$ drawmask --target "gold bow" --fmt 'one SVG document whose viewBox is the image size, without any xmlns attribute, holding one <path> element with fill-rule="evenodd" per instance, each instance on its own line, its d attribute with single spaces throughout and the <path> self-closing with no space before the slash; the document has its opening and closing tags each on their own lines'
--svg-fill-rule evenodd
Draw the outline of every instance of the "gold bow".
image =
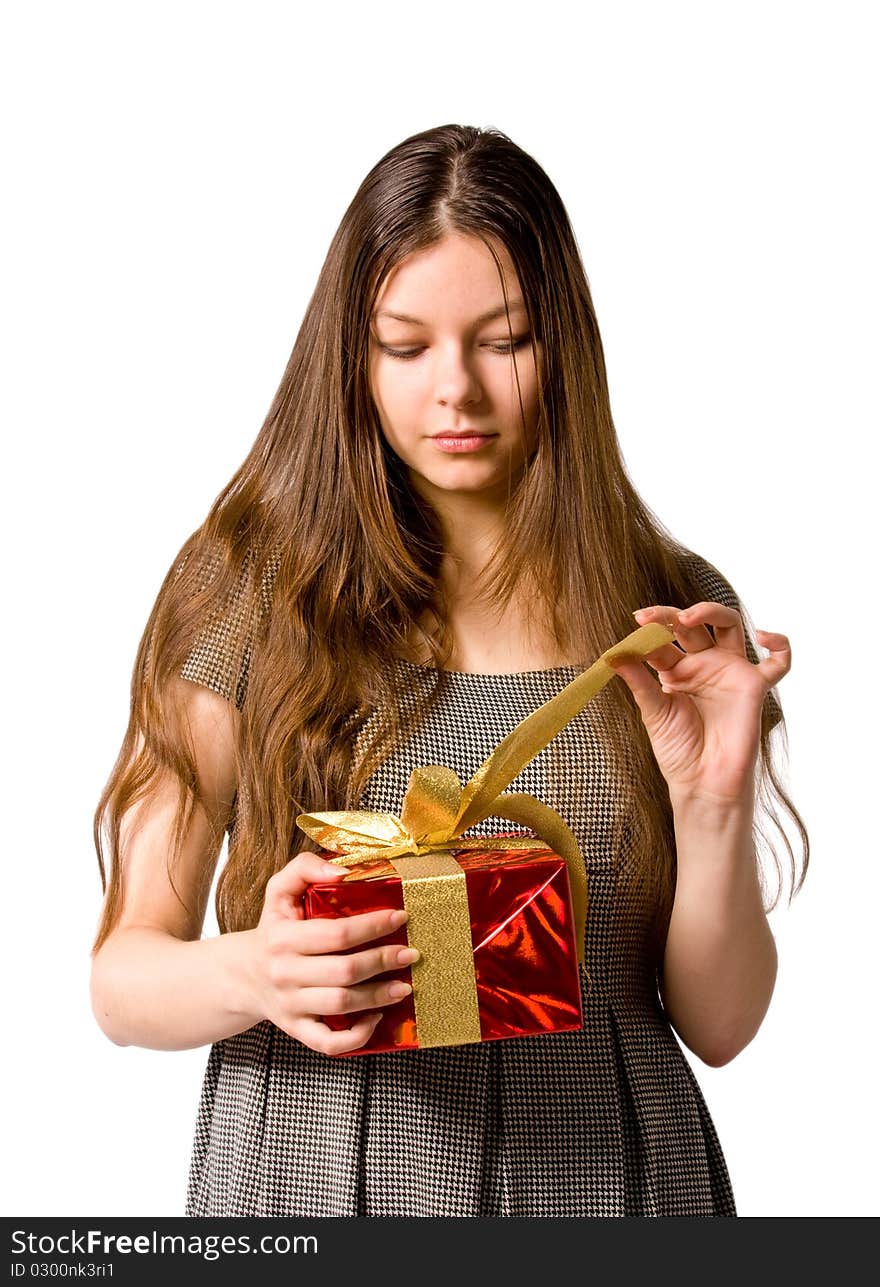
<svg viewBox="0 0 880 1287">
<path fill-rule="evenodd" d="M 601 654 L 590 667 L 515 727 L 499 744 L 463 787 L 457 774 L 446 766 L 430 765 L 413 769 L 399 814 L 353 810 L 298 815 L 297 825 L 324 848 L 341 855 L 333 861 L 341 865 L 393 860 L 405 855 L 436 855 L 440 865 L 395 863 L 404 887 L 404 904 L 411 913 L 407 933 L 411 946 L 430 942 L 431 971 L 442 966 L 436 948 L 450 929 L 450 907 L 431 919 L 425 908 L 424 884 L 442 882 L 448 894 L 450 878 L 461 936 L 469 929 L 463 870 L 456 881 L 444 851 L 470 849 L 551 849 L 567 861 L 578 959 L 583 965 L 587 899 L 587 868 L 573 833 L 559 814 L 530 794 L 504 792 L 504 788 L 616 674 L 606 661 L 612 655 L 637 659 L 674 640 L 673 630 L 657 622 L 640 627 Z M 480 1040 L 470 942 L 467 938 L 468 977 L 462 985 L 460 963 L 455 975 L 459 982 L 450 987 L 450 974 L 426 987 L 426 951 L 412 969 L 419 1044 L 458 1044 L 460 1040 Z M 420 1000 L 426 1004 L 429 992 L 435 999 L 434 1007 L 454 996 L 456 1010 L 463 1010 L 460 986 L 468 988 L 469 1037 L 460 1037 L 463 1029 L 438 1020 L 437 1028 L 447 1039 L 424 1039 Z M 461 833 L 491 815 L 505 818 L 533 829 L 535 836 L 465 837 Z M 461 962 L 465 940 L 446 955 L 446 960 Z M 419 911 L 417 926 L 407 898 Z"/>
</svg>

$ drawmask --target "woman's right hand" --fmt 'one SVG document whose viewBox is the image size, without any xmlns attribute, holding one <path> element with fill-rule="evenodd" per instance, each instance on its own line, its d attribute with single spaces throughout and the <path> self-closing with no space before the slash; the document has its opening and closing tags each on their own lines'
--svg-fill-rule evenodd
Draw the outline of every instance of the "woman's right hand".
<svg viewBox="0 0 880 1287">
<path fill-rule="evenodd" d="M 334 918 L 306 919 L 301 904 L 308 884 L 341 879 L 347 870 L 304 850 L 267 881 L 259 924 L 253 932 L 251 966 L 260 1013 L 292 1037 L 323 1054 L 337 1054 L 357 1049 L 367 1043 L 383 1012 L 360 1015 L 350 1028 L 334 1032 L 321 1017 L 375 1009 L 400 1001 L 412 988 L 400 980 L 368 982 L 376 975 L 408 965 L 418 958 L 418 952 L 399 944 L 378 946 L 355 952 L 348 950 L 385 936 L 399 928 L 408 919 L 405 911 L 388 909 Z"/>
</svg>

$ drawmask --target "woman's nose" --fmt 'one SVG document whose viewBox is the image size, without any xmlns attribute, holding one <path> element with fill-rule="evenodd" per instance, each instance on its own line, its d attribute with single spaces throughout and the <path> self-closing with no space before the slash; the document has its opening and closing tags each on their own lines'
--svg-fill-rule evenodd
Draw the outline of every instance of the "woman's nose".
<svg viewBox="0 0 880 1287">
<path fill-rule="evenodd" d="M 481 387 L 474 368 L 460 348 L 450 347 L 438 356 L 435 376 L 437 401 L 455 406 L 463 402 L 477 400 L 481 395 Z"/>
</svg>

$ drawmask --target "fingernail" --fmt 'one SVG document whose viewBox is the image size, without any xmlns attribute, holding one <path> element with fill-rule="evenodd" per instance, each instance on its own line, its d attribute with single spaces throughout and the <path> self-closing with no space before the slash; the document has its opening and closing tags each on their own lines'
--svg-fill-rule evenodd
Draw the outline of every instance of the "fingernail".
<svg viewBox="0 0 880 1287">
<path fill-rule="evenodd" d="M 412 991 L 412 986 L 401 981 L 395 981 L 388 987 L 388 995 L 392 998 L 397 999 L 402 998 L 407 995 Z"/>
<path fill-rule="evenodd" d="M 405 910 L 397 910 L 391 913 L 389 920 L 393 928 L 397 928 L 404 924 L 408 919 L 408 912 Z"/>
<path fill-rule="evenodd" d="M 421 954 L 419 949 L 407 947 L 400 950 L 397 956 L 398 964 L 405 965 L 411 964 L 420 959 Z"/>
</svg>

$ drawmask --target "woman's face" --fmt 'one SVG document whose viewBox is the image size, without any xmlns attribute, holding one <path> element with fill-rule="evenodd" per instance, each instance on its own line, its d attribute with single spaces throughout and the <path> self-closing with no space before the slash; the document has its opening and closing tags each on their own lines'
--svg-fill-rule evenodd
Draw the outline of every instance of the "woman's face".
<svg viewBox="0 0 880 1287">
<path fill-rule="evenodd" d="M 452 233 L 436 244 L 405 259 L 392 271 L 380 289 L 370 325 L 370 388 L 386 441 L 407 467 L 412 483 L 427 500 L 441 500 L 440 493 L 478 493 L 502 502 L 536 447 L 537 377 L 527 316 L 515 271 L 507 250 L 496 242 L 509 302 L 513 350 L 510 343 L 498 266 L 484 243 L 475 237 Z M 483 435 L 469 450 L 442 440 L 442 435 L 476 431 Z"/>
</svg>

